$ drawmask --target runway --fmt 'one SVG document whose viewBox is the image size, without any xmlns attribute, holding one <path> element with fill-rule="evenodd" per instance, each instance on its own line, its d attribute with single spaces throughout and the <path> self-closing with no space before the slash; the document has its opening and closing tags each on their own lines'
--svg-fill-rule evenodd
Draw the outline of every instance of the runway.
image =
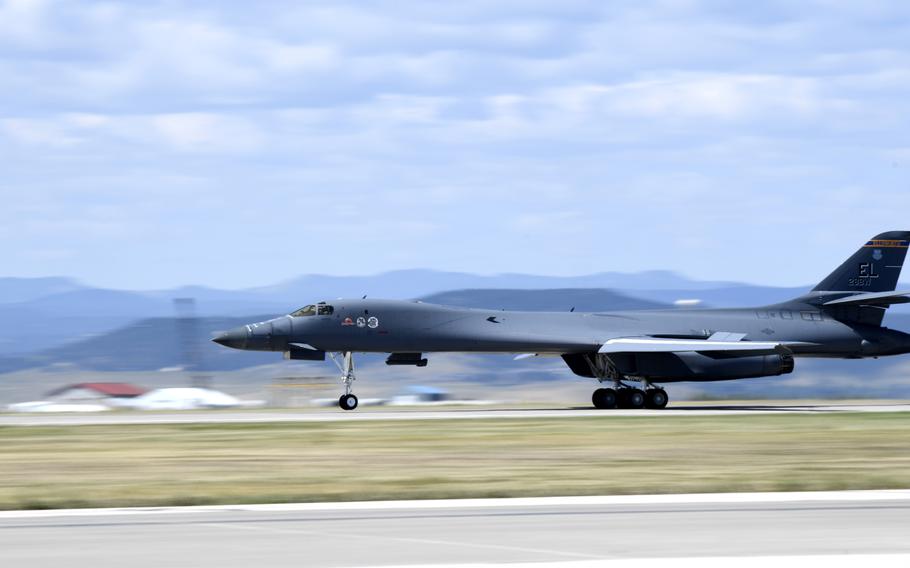
<svg viewBox="0 0 910 568">
<path fill-rule="evenodd" d="M 48 426 L 134 424 L 308 422 L 415 420 L 523 419 L 556 418 L 600 418 L 641 416 L 671 418 L 685 416 L 716 416 L 770 414 L 794 414 L 861 412 L 910 412 L 910 403 L 897 402 L 893 403 L 859 404 L 808 403 L 788 404 L 761 403 L 730 405 L 710 405 L 677 403 L 663 410 L 598 410 L 588 407 L 564 408 L 475 408 L 456 407 L 427 409 L 423 408 L 394 409 L 387 407 L 366 408 L 351 412 L 334 409 L 270 410 L 224 410 L 161 412 L 118 412 L 54 414 L 0 414 L 0 426 Z"/>
<path fill-rule="evenodd" d="M 193 566 L 197 567 L 455 565 L 534 562 L 592 566 L 605 559 L 716 558 L 740 557 L 787 558 L 833 556 L 852 563 L 872 554 L 877 566 L 906 566 L 910 558 L 910 491 L 838 492 L 594 497 L 269 505 L 135 509 L 0 512 L 0 556 L 11 566 L 47 567 L 65 565 L 108 567 Z"/>
</svg>

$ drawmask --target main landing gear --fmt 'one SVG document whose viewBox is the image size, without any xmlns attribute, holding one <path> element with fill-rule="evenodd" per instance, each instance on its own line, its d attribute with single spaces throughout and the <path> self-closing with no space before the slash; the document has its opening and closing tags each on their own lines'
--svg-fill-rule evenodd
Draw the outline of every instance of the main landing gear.
<svg viewBox="0 0 910 568">
<path fill-rule="evenodd" d="M 330 353 L 331 358 L 342 373 L 341 380 L 345 387 L 345 393 L 339 397 L 339 407 L 344 410 L 349 411 L 356 409 L 358 405 L 358 399 L 352 392 L 352 384 L 355 379 L 354 371 L 353 356 L 352 352 L 344 352 L 342 355 L 342 361 L 340 364 L 335 353 Z"/>
<path fill-rule="evenodd" d="M 599 388 L 592 394 L 592 402 L 594 407 L 600 409 L 611 409 L 615 408 L 632 409 L 648 408 L 653 409 L 662 409 L 667 406 L 668 398 L 666 391 L 651 384 L 647 378 L 641 378 L 643 389 L 635 388 L 623 383 L 626 378 L 616 367 L 608 356 L 600 354 L 583 355 L 583 361 L 587 364 L 590 374 L 584 374 L 595 378 L 601 383 L 612 381 L 613 388 Z"/>
<path fill-rule="evenodd" d="M 599 388 L 592 394 L 592 402 L 595 408 L 602 409 L 611 409 L 615 408 L 628 409 L 639 409 L 643 408 L 654 409 L 662 409 L 666 407 L 669 399 L 665 390 L 658 387 L 647 386 L 645 390 L 626 386 L 619 383 L 616 388 Z"/>
</svg>

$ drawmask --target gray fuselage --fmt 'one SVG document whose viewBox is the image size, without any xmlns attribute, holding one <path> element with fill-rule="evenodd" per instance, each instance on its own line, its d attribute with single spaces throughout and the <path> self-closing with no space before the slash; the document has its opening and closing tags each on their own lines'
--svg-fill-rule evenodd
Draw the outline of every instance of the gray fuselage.
<svg viewBox="0 0 910 568">
<path fill-rule="evenodd" d="M 745 334 L 744 341 L 770 341 L 786 343 L 796 356 L 848 358 L 894 355 L 910 352 L 910 335 L 886 328 L 841 322 L 816 306 L 792 304 L 744 309 L 684 309 L 627 311 L 592 313 L 512 311 L 450 307 L 410 301 L 341 299 L 330 304 L 332 314 L 327 315 L 285 316 L 235 329 L 226 334 L 233 338 L 232 347 L 254 350 L 288 351 L 299 347 L 327 352 L 417 353 L 426 352 L 464 352 L 562 354 L 596 352 L 608 339 L 643 336 L 704 339 L 716 332 L 734 332 Z"/>
<path fill-rule="evenodd" d="M 285 316 L 231 330 L 213 339 L 220 344 L 241 349 L 283 351 L 290 360 L 324 360 L 327 353 L 343 353 L 342 378 L 346 389 L 338 404 L 347 411 L 356 408 L 357 400 L 351 391 L 354 352 L 390 353 L 386 364 L 426 366 L 428 362 L 421 354 L 439 352 L 509 353 L 561 356 L 573 374 L 612 383 L 613 388 L 597 388 L 591 398 L 595 408 L 666 408 L 667 393 L 654 383 L 693 381 L 719 381 L 784 375 L 794 371 L 794 357 L 861 358 L 910 353 L 910 335 L 881 326 L 890 305 L 910 302 L 910 291 L 895 290 L 910 244 L 910 231 L 888 231 L 871 238 L 812 290 L 793 300 L 770 306 L 740 309 L 674 309 L 583 313 L 565 312 L 531 312 L 451 307 L 411 301 L 341 299 L 307 306 Z M 641 381 L 644 390 L 628 387 L 626 380 Z"/>
</svg>

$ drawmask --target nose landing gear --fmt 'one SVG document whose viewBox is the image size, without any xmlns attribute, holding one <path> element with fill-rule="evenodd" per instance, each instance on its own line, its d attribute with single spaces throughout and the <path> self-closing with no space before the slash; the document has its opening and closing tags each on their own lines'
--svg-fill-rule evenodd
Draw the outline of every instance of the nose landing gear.
<svg viewBox="0 0 910 568">
<path fill-rule="evenodd" d="M 339 407 L 344 410 L 348 411 L 356 409 L 358 405 L 358 399 L 352 392 L 352 384 L 355 379 L 353 357 L 352 352 L 345 352 L 342 354 L 342 363 L 339 364 L 336 353 L 330 353 L 331 358 L 342 373 L 341 380 L 345 387 L 345 393 L 339 397 Z"/>
<path fill-rule="evenodd" d="M 339 397 L 339 406 L 344 410 L 353 410 L 357 408 L 358 404 L 358 399 L 355 395 L 351 394 L 346 394 Z"/>
</svg>

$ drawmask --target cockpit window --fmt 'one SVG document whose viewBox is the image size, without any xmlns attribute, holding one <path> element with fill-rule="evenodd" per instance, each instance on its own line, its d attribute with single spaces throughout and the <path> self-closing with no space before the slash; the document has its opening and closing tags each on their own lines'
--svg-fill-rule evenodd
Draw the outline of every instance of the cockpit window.
<svg viewBox="0 0 910 568">
<path fill-rule="evenodd" d="M 316 314 L 316 306 L 312 305 L 308 305 L 295 311 L 291 313 L 291 317 L 298 317 L 311 316 Z"/>
<path fill-rule="evenodd" d="M 300 317 L 318 315 L 322 316 L 334 314 L 334 307 L 323 303 L 320 303 L 315 305 L 308 305 L 291 313 L 291 317 Z"/>
</svg>

